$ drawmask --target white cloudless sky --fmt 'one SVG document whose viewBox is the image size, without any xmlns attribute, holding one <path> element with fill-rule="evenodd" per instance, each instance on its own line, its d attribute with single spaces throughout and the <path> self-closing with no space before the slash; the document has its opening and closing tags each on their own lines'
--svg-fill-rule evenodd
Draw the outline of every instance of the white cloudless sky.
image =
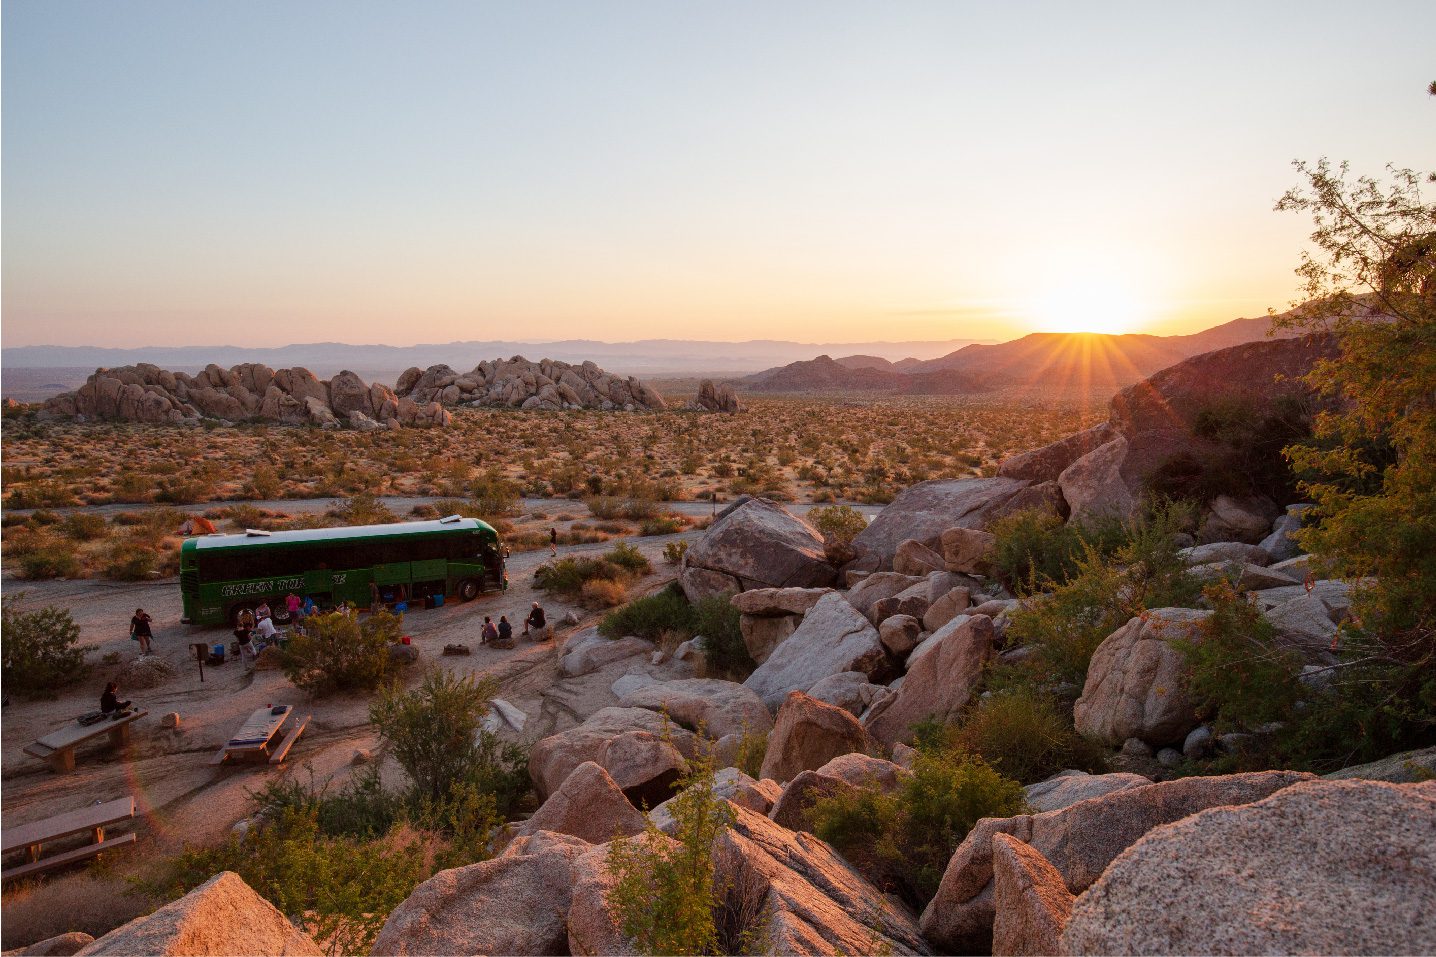
<svg viewBox="0 0 1436 957">
<path fill-rule="evenodd" d="M 1436 168 L 1436 4 L 1428 2 L 999 3 L 695 2 L 212 2 L 6 0 L 3 16 L 3 343 L 279 345 L 320 340 L 397 343 L 459 339 L 781 338 L 816 341 L 1010 337 L 1040 328 L 1185 332 L 1288 304 L 1309 224 L 1270 207 L 1296 179 L 1289 161 L 1326 155 L 1374 174 L 1386 165 Z"/>
</svg>

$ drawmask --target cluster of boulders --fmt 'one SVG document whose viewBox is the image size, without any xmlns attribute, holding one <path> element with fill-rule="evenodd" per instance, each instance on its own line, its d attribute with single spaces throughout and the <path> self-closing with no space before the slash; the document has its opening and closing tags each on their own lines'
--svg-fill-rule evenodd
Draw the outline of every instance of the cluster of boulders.
<svg viewBox="0 0 1436 957">
<path fill-rule="evenodd" d="M 717 386 L 710 380 L 705 379 L 700 384 L 699 392 L 687 407 L 693 411 L 736 413 L 742 409 L 737 394 L 728 383 Z"/>
<path fill-rule="evenodd" d="M 658 411 L 668 408 L 664 399 L 655 389 L 635 377 L 622 378 L 604 371 L 590 360 L 578 365 L 547 359 L 535 363 L 517 355 L 507 360 L 486 360 L 468 372 L 460 373 L 441 363 L 422 370 L 414 366 L 404 372 L 395 383 L 395 394 L 422 403 L 436 402 L 444 406 L 474 406 L 503 407 L 531 410 L 591 409 L 635 411 Z"/>
<path fill-rule="evenodd" d="M 230 423 L 255 420 L 333 428 L 346 427 L 369 430 L 449 425 L 451 415 L 438 404 L 399 396 L 381 383 L 368 384 L 348 370 L 322 381 L 304 367 L 275 370 L 258 363 L 241 364 L 227 370 L 211 364 L 196 376 L 144 364 L 95 371 L 80 389 L 46 400 L 38 416 L 43 419 L 126 421 L 165 424 L 198 423 L 202 418 Z"/>
</svg>

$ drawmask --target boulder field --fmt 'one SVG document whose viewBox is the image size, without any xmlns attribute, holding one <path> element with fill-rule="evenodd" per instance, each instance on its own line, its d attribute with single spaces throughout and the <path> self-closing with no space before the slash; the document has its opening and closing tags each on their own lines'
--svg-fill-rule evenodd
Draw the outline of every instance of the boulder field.
<svg viewBox="0 0 1436 957">
<path fill-rule="evenodd" d="M 545 359 L 537 363 L 519 357 L 482 362 L 470 372 L 460 374 L 446 365 L 406 369 L 392 389 L 380 383 L 368 384 L 347 369 L 324 381 L 305 368 L 272 369 L 259 363 L 243 363 L 227 370 L 212 364 L 196 375 L 165 370 L 151 364 L 97 369 L 78 390 L 47 399 L 38 414 L 45 420 L 94 420 L 173 424 L 196 423 L 203 418 L 228 422 L 265 421 L 330 428 L 347 427 L 362 429 L 444 426 L 451 422 L 449 407 L 474 406 L 547 410 L 580 409 L 660 411 L 668 405 L 655 389 L 634 377 L 623 378 L 604 371 L 591 361 L 576 365 Z M 706 382 L 689 409 L 708 412 L 737 412 L 740 405 L 729 387 Z"/>
</svg>

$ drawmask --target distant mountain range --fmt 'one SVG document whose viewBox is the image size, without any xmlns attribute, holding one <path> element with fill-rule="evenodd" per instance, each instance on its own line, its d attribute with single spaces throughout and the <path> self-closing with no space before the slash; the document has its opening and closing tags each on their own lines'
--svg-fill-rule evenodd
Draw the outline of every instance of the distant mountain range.
<svg viewBox="0 0 1436 957">
<path fill-rule="evenodd" d="M 463 341 L 405 346 L 310 343 L 261 348 L 229 345 L 121 348 L 51 346 L 7 347 L 0 351 L 0 366 L 6 369 L 99 368 L 149 362 L 166 369 L 196 373 L 211 363 L 227 368 L 244 362 L 260 362 L 275 368 L 303 366 L 324 377 L 341 370 L 396 370 L 445 363 L 456 369 L 470 369 L 481 361 L 522 355 L 530 359 L 548 358 L 574 363 L 592 359 L 611 372 L 634 375 L 732 374 L 749 372 L 825 353 L 864 353 L 874 357 L 934 359 L 967 345 L 991 340 L 960 339 L 895 342 L 810 343 L 776 340 L 728 342 L 669 339 L 651 339 L 616 343 L 593 340 L 568 340 L 548 342 L 492 341 Z"/>
<path fill-rule="evenodd" d="M 935 359 L 906 358 L 895 363 L 881 356 L 863 354 L 833 358 L 827 355 L 770 369 L 733 381 L 737 387 L 756 392 L 876 391 L 907 394 L 963 394 L 995 390 L 1116 391 L 1191 356 L 1266 338 L 1272 321 L 1267 317 L 1237 319 L 1195 334 L 1181 336 L 1038 333 L 1000 344 L 970 344 Z M 1284 330 L 1276 336 L 1289 337 L 1298 333 Z"/>
</svg>

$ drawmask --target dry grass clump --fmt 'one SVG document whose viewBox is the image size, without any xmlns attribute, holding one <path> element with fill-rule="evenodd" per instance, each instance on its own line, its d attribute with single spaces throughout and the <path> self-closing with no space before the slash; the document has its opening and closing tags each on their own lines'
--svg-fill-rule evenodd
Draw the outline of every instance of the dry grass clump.
<svg viewBox="0 0 1436 957">
<path fill-rule="evenodd" d="M 21 947 L 68 932 L 79 931 L 98 937 L 134 918 L 150 912 L 155 907 L 134 890 L 126 880 L 110 871 L 103 860 L 99 865 L 37 881 L 24 882 L 6 889 L 0 916 L 0 946 L 7 950 Z"/>
</svg>

